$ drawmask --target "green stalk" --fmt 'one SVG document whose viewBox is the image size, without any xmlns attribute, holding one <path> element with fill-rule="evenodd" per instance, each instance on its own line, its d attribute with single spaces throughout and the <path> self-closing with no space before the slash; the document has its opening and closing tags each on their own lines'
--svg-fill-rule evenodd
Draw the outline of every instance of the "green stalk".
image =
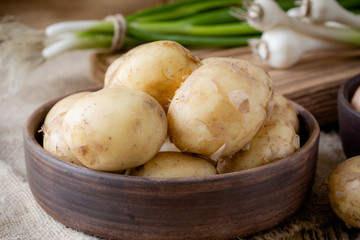
<svg viewBox="0 0 360 240">
<path fill-rule="evenodd" d="M 187 35 L 169 34 L 165 34 L 157 33 L 141 30 L 132 31 L 130 28 L 128 34 L 133 37 L 137 39 L 141 39 L 146 42 L 156 41 L 161 40 L 168 40 L 175 41 L 183 45 L 188 46 L 212 47 L 228 47 L 243 46 L 248 44 L 248 40 L 254 38 L 254 35 L 232 36 L 195 36 Z"/>
<path fill-rule="evenodd" d="M 95 34 L 93 35 L 102 34 L 113 34 L 114 32 L 114 27 L 112 22 L 102 21 L 100 21 L 100 22 L 92 26 L 92 27 L 80 32 L 79 31 L 79 35 L 90 35 Z"/>
<path fill-rule="evenodd" d="M 200 2 L 203 2 L 203 0 L 182 0 L 173 2 L 169 3 L 166 3 L 156 6 L 151 7 L 134 13 L 126 17 L 128 21 L 133 21 L 140 18 L 141 17 L 150 16 L 148 15 L 153 15 L 164 12 L 173 10 L 177 8 L 182 6 Z"/>
<path fill-rule="evenodd" d="M 209 1 L 205 1 L 197 2 L 190 4 L 185 4 L 175 8 L 169 10 L 163 11 L 159 11 L 158 13 L 149 15 L 139 16 L 134 16 L 132 15 L 127 18 L 127 20 L 132 21 L 142 22 L 144 21 L 148 22 L 153 21 L 165 21 L 172 20 L 194 15 L 200 12 L 207 11 L 212 9 L 216 9 L 232 5 L 238 4 L 242 1 L 236 0 L 211 0 Z"/>
<path fill-rule="evenodd" d="M 106 49 L 110 48 L 112 41 L 113 36 L 111 35 L 94 34 L 90 35 L 86 34 L 82 34 L 77 36 L 79 41 L 81 44 L 82 45 L 78 47 L 81 49 Z"/>
<path fill-rule="evenodd" d="M 275 0 L 280 7 L 285 10 L 285 11 L 290 9 L 296 7 L 295 1 L 283 0 Z"/>
<path fill-rule="evenodd" d="M 154 32 L 164 34 L 180 34 L 196 36 L 210 36 L 233 35 L 247 35 L 258 34 L 261 33 L 248 25 L 249 24 L 239 22 L 237 23 L 229 23 L 213 25 L 207 25 L 197 26 L 189 24 L 184 24 L 180 22 L 154 22 L 150 23 L 144 22 L 129 22 L 128 25 L 128 31 L 130 30 L 131 32 L 140 31 Z"/>
<path fill-rule="evenodd" d="M 196 25 L 204 25 L 217 24 L 226 23 L 239 22 L 239 20 L 229 14 L 230 9 L 231 8 L 227 7 L 225 8 L 219 9 L 206 12 L 187 17 L 182 18 L 184 19 L 177 20 L 178 22 L 191 24 Z"/>
<path fill-rule="evenodd" d="M 252 28 L 246 22 L 240 22 L 229 13 L 229 8 L 235 5 L 239 6 L 243 0 L 180 0 L 174 2 L 168 3 L 153 7 L 137 12 L 126 17 L 127 25 L 127 31 L 124 44 L 125 47 L 132 47 L 149 41 L 166 40 L 176 41 L 183 45 L 194 46 L 230 47 L 248 45 L 248 39 L 260 36 L 260 32 Z M 50 55 L 71 49 L 82 49 L 86 48 L 103 49 L 109 49 L 114 34 L 113 23 L 102 21 L 94 21 L 94 23 L 85 22 L 57 24 L 50 29 L 49 34 L 52 45 L 48 46 L 46 51 Z M 276 0 L 284 9 L 294 7 L 293 0 Z M 354 0 L 341 0 L 349 2 Z"/>
<path fill-rule="evenodd" d="M 341 6 L 350 11 L 353 9 L 359 8 L 360 6 L 360 1 L 358 0 L 338 0 L 338 2 Z"/>
</svg>

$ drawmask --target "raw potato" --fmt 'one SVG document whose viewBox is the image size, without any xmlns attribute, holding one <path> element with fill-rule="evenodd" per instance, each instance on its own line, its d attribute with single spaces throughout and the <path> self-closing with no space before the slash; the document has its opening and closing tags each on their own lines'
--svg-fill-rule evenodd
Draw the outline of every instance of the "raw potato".
<svg viewBox="0 0 360 240">
<path fill-rule="evenodd" d="M 64 98 L 59 101 L 51 108 L 46 117 L 44 121 L 44 125 L 46 129 L 47 125 L 57 117 L 60 115 L 64 116 L 68 110 L 77 100 L 86 95 L 90 93 L 90 92 L 85 91 L 87 92 L 81 92 L 73 94 L 70 95 Z"/>
<path fill-rule="evenodd" d="M 187 77 L 196 69 L 201 65 L 201 61 L 188 50 L 178 43 L 171 41 L 157 41 L 141 45 L 129 51 L 114 62 L 108 69 L 105 75 L 104 87 L 108 88 L 125 87 L 146 92 L 155 98 L 161 105 L 166 112 L 176 90 Z"/>
<path fill-rule="evenodd" d="M 299 133 L 299 123 L 298 114 L 296 110 L 292 104 L 283 96 L 279 94 L 275 93 L 273 99 L 273 107 L 272 111 L 274 111 L 274 114 L 270 114 L 270 116 L 273 115 L 277 115 L 279 119 L 283 119 L 289 123 L 294 129 L 296 133 Z"/>
<path fill-rule="evenodd" d="M 158 151 L 163 152 L 181 152 L 172 142 L 171 144 L 169 137 L 167 136 L 160 150 Z"/>
<path fill-rule="evenodd" d="M 43 146 L 46 151 L 52 154 L 58 158 L 64 161 L 75 164 L 81 166 L 83 166 L 79 160 L 72 154 L 69 148 L 65 142 L 64 142 L 62 126 L 64 116 L 62 115 L 58 115 L 58 116 L 49 123 L 48 123 L 46 128 L 44 127 L 42 128 L 43 132 Z"/>
<path fill-rule="evenodd" d="M 351 103 L 355 110 L 360 113 L 360 87 L 358 87 L 353 96 L 351 100 Z"/>
<path fill-rule="evenodd" d="M 272 98 L 273 88 L 272 81 L 268 74 L 261 68 L 246 61 L 236 59 L 224 58 L 212 58 L 204 61 L 204 65 L 195 70 L 177 91 L 170 105 L 168 113 L 169 135 L 170 139 L 181 151 L 201 154 L 215 161 L 222 157 L 231 156 L 247 145 L 259 129 L 263 124 L 267 116 L 268 101 Z"/>
<path fill-rule="evenodd" d="M 356 156 L 346 160 L 337 166 L 331 174 L 329 179 L 328 192 L 329 199 L 331 204 L 332 208 L 338 217 L 342 219 L 347 225 L 351 227 L 360 228 L 360 156 Z"/>
<path fill-rule="evenodd" d="M 299 126 L 296 109 L 281 95 L 275 94 L 273 97 L 274 105 L 271 116 L 259 130 L 251 141 L 249 150 L 241 150 L 231 157 L 222 159 L 218 162 L 217 169 L 218 173 L 233 172 L 252 168 L 276 161 L 290 155 L 300 148 L 300 139 L 295 130 Z"/>
<path fill-rule="evenodd" d="M 184 153 L 174 152 L 160 152 L 152 159 L 144 165 L 139 167 L 127 170 L 126 175 L 138 176 L 147 177 L 170 178 L 185 177 L 193 177 L 213 175 L 217 174 L 214 165 L 202 158 L 190 155 Z"/>
<path fill-rule="evenodd" d="M 90 93 L 91 92 L 80 92 L 68 96 L 62 99 L 55 104 L 50 110 L 45 118 L 44 123 L 42 127 L 43 135 L 43 146 L 46 151 L 52 154 L 61 160 L 81 166 L 83 166 L 79 160 L 72 154 L 67 145 L 64 141 L 63 135 L 62 126 L 63 119 L 69 108 L 78 100 L 82 97 Z"/>
<path fill-rule="evenodd" d="M 82 164 L 92 169 L 106 171 L 118 171 L 139 166 L 147 162 L 158 152 L 164 141 L 167 134 L 167 124 L 165 112 L 156 100 L 146 93 L 128 88 L 107 88 L 87 95 L 79 100 L 70 108 L 65 116 L 63 123 L 64 138 L 71 151 L 79 160 Z"/>
</svg>

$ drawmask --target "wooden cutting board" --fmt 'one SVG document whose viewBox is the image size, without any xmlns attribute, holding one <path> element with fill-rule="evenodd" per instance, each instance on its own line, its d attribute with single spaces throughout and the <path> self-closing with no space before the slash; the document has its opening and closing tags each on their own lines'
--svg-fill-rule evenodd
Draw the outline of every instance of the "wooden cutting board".
<svg viewBox="0 0 360 240">
<path fill-rule="evenodd" d="M 306 108 L 316 117 L 321 126 L 337 121 L 337 92 L 341 84 L 360 73 L 360 49 L 328 50 L 330 51 L 316 51 L 304 54 L 298 64 L 286 70 L 279 70 L 271 68 L 259 60 L 254 59 L 254 56 L 249 47 L 237 47 L 239 48 L 219 49 L 191 49 L 194 53 L 201 58 L 220 56 L 238 58 L 248 60 L 265 68 L 273 79 L 276 91 Z M 90 58 L 91 74 L 92 81 L 102 84 L 107 67 L 117 58 L 121 56 L 121 52 L 116 54 L 95 54 Z"/>
</svg>

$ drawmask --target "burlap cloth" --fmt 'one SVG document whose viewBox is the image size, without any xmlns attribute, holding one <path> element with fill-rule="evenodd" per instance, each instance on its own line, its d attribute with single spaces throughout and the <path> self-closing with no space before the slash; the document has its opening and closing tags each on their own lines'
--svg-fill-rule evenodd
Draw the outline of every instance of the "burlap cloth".
<svg viewBox="0 0 360 240">
<path fill-rule="evenodd" d="M 96 239 L 71 229 L 55 221 L 42 210 L 32 196 L 26 178 L 26 172 L 24 160 L 22 133 L 24 124 L 28 116 L 39 106 L 51 99 L 78 90 L 88 88 L 95 85 L 89 79 L 89 52 L 71 52 L 50 60 L 29 72 L 24 71 L 18 66 L 11 73 L 0 67 L 0 98 L 1 114 L 0 137 L 0 239 L 30 239 Z M 326 193 L 326 179 L 334 167 L 340 162 L 345 159 L 339 138 L 335 131 L 323 132 L 321 134 L 317 174 L 313 192 L 299 212 L 279 226 L 257 235 L 245 239 L 345 239 L 349 238 L 346 227 L 334 215 L 330 208 Z"/>
</svg>

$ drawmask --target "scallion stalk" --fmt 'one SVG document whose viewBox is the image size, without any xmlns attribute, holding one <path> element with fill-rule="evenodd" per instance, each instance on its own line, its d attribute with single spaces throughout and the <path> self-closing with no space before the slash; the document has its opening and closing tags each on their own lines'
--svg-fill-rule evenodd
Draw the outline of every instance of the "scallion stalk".
<svg viewBox="0 0 360 240">
<path fill-rule="evenodd" d="M 302 0 L 300 7 L 303 11 L 302 12 L 303 17 L 305 17 L 316 23 L 323 23 L 329 21 L 334 21 L 360 30 L 360 16 L 352 12 L 348 11 L 344 8 L 335 0 Z"/>
<path fill-rule="evenodd" d="M 352 28 L 333 27 L 324 25 L 314 24 L 304 21 L 302 21 L 297 18 L 293 18 L 287 15 L 285 11 L 274 1 L 270 0 L 255 0 L 248 8 L 248 14 L 246 18 L 249 25 L 260 31 L 265 31 L 279 27 L 288 28 L 301 33 L 327 40 L 360 47 L 360 31 Z M 243 18 L 243 13 L 240 9 L 240 18 Z M 233 15 L 236 16 L 236 10 L 234 9 Z"/>
<path fill-rule="evenodd" d="M 334 0 L 303 0 L 300 7 L 290 9 L 286 12 L 280 7 L 278 3 L 272 0 L 255 0 L 248 5 L 246 15 L 242 9 L 233 8 L 232 15 L 236 16 L 241 19 L 246 19 L 249 25 L 263 32 L 261 38 L 250 41 L 254 52 L 264 61 L 274 68 L 287 68 L 298 62 L 302 54 L 306 52 L 320 49 L 339 48 L 360 47 L 360 18 L 356 15 L 343 8 L 339 3 Z M 304 12 L 309 14 L 304 17 Z M 348 0 L 346 4 L 351 2 Z"/>
<path fill-rule="evenodd" d="M 201 25 L 222 24 L 220 23 L 231 23 L 238 22 L 238 19 L 234 18 L 230 13 L 230 7 L 225 7 L 227 8 L 223 8 L 196 14 L 196 15 L 185 17 L 176 21 L 178 22 L 186 24 Z"/>
<path fill-rule="evenodd" d="M 164 40 L 170 40 L 175 41 L 183 45 L 188 46 L 212 47 L 229 47 L 242 46 L 247 45 L 249 39 L 255 38 L 253 35 L 235 36 L 194 36 L 188 35 L 166 34 L 156 33 L 148 31 L 141 30 L 137 30 L 133 32 L 129 30 L 131 35 L 138 39 L 142 39 L 146 42 L 156 41 L 161 39 Z"/>
<path fill-rule="evenodd" d="M 185 2 L 181 5 L 182 1 L 174 2 L 173 4 L 169 4 L 158 7 L 156 12 L 151 12 L 151 14 L 147 13 L 147 14 L 142 13 L 132 15 L 127 18 L 128 21 L 135 21 L 139 22 L 143 21 L 147 22 L 154 21 L 165 21 L 179 19 L 189 16 L 192 16 L 201 12 L 212 10 L 224 7 L 231 5 L 235 5 L 241 3 L 241 0 L 214 0 L 200 1 L 192 0 L 194 1 Z"/>
<path fill-rule="evenodd" d="M 128 30 L 132 29 L 131 33 L 132 32 L 139 30 L 154 32 L 165 34 L 180 34 L 196 36 L 206 36 L 237 35 L 244 35 L 259 34 L 260 32 L 251 27 L 245 23 L 230 23 L 210 25 L 197 25 L 187 24 L 176 22 L 154 22 L 150 23 L 138 22 L 133 22 L 128 24 Z"/>
<path fill-rule="evenodd" d="M 261 32 L 243 20 L 240 21 L 230 14 L 230 9 L 235 6 L 240 10 L 243 0 L 181 0 L 145 9 L 125 17 L 127 30 L 124 42 L 125 47 L 131 47 L 145 42 L 161 40 L 169 40 L 176 41 L 186 46 L 194 46 L 231 47 L 248 45 L 249 38 L 260 38 Z M 47 52 L 49 47 L 52 53 L 60 53 L 68 50 L 88 48 L 101 49 L 109 49 L 112 44 L 112 37 L 114 34 L 114 23 L 103 20 L 90 21 L 66 22 L 51 25 L 46 30 L 48 43 L 43 52 Z M 294 0 L 276 0 L 281 9 L 285 10 L 295 6 Z M 341 4 L 349 6 L 353 8 L 360 7 L 360 3 L 354 4 L 354 0 L 340 0 Z M 46 54 L 44 57 L 52 56 L 52 54 Z M 55 50 L 58 46 L 58 51 Z"/>
</svg>

